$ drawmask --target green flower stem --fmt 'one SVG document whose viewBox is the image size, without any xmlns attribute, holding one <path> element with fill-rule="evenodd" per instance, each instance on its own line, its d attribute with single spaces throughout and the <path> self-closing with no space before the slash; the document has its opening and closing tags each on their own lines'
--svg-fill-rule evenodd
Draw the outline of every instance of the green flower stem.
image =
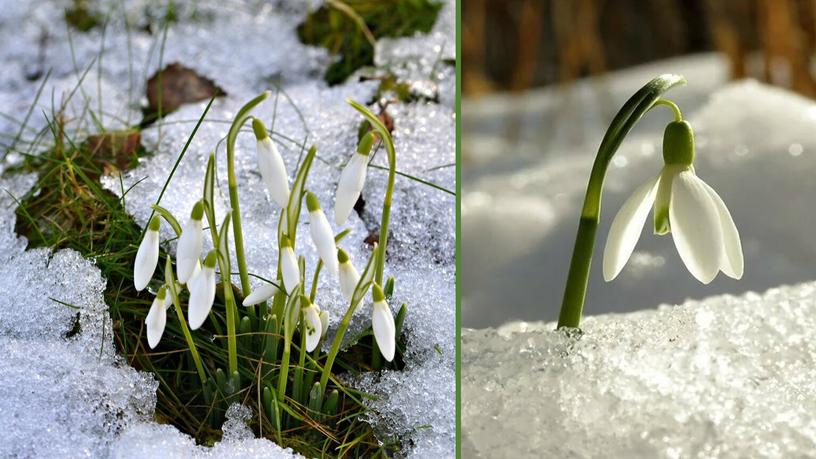
<svg viewBox="0 0 816 459">
<path fill-rule="evenodd" d="M 651 108 L 658 107 L 656 106 L 663 105 L 669 107 L 672 111 L 674 115 L 676 122 L 683 121 L 682 113 L 679 108 L 673 101 L 666 99 L 661 98 L 656 101 Z"/>
<path fill-rule="evenodd" d="M 235 143 L 239 132 L 244 123 L 251 118 L 250 111 L 256 106 L 265 100 L 271 94 L 268 90 L 261 94 L 250 101 L 239 110 L 231 126 L 227 136 L 227 161 L 229 194 L 230 204 L 233 214 L 233 227 L 236 256 L 241 283 L 241 288 L 244 296 L 248 295 L 250 288 L 248 272 L 246 262 L 243 239 L 240 208 L 237 185 L 237 180 L 235 174 Z"/>
<path fill-rule="evenodd" d="M 197 347 L 193 339 L 180 305 L 179 297 L 173 273 L 172 265 L 170 257 L 168 255 L 165 268 L 165 274 L 169 281 L 167 284 L 170 291 L 175 310 L 183 333 L 191 353 L 198 374 L 203 388 L 206 384 L 207 379 Z"/>
<path fill-rule="evenodd" d="M 227 214 L 221 226 L 220 233 L 218 236 L 218 248 L 219 256 L 217 257 L 222 279 L 222 283 L 224 294 L 227 324 L 228 359 L 229 365 L 229 374 L 232 375 L 238 371 L 236 325 L 238 318 L 237 306 L 234 298 L 230 273 L 231 271 L 228 247 L 228 243 L 229 227 L 234 214 L 231 210 Z"/>
<path fill-rule="evenodd" d="M 379 244 L 380 256 L 378 257 L 380 261 L 377 267 L 375 275 L 375 279 L 378 284 L 382 284 L 388 235 L 388 230 L 390 219 L 390 212 L 396 173 L 396 155 L 392 137 L 389 131 L 379 118 L 364 106 L 350 99 L 346 101 L 367 119 L 374 129 L 378 133 L 386 148 L 389 163 L 387 189 L 383 203 L 380 229 Z"/>
<path fill-rule="evenodd" d="M 323 369 L 320 382 L 321 394 L 325 394 L 329 377 L 336 357 L 339 352 L 340 346 L 342 342 L 342 338 L 345 334 L 350 324 L 351 319 L 355 310 L 356 310 L 357 304 L 352 303 L 352 305 L 348 308 L 339 325 L 336 334 L 325 363 Z"/>
<path fill-rule="evenodd" d="M 660 98 L 662 94 L 674 86 L 685 83 L 685 78 L 678 75 L 665 74 L 654 78 L 630 98 L 615 116 L 602 141 L 595 159 L 590 176 L 567 280 L 558 323 L 558 327 L 578 328 L 580 325 L 597 229 L 600 217 L 601 198 L 605 173 L 611 160 L 624 138 L 641 117 L 656 105 L 668 105 L 674 112 L 676 117 L 682 119 L 679 108 L 670 101 Z"/>
</svg>

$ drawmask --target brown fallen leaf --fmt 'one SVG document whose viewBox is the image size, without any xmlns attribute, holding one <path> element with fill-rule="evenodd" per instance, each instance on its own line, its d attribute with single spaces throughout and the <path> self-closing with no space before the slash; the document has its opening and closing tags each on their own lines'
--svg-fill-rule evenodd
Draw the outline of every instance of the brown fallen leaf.
<svg viewBox="0 0 816 459">
<path fill-rule="evenodd" d="M 168 65 L 162 70 L 151 76 L 147 83 L 148 113 L 153 114 L 153 119 L 157 118 L 159 113 L 163 116 L 175 110 L 184 104 L 198 101 L 207 100 L 214 96 L 226 95 L 225 91 L 219 87 L 211 80 L 198 74 L 193 70 L 176 62 Z"/>
</svg>

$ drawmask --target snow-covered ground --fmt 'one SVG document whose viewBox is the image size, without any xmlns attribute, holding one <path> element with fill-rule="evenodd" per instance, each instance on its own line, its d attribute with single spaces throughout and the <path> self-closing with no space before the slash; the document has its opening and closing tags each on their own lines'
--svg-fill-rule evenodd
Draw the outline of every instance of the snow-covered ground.
<svg viewBox="0 0 816 459">
<path fill-rule="evenodd" d="M 816 216 L 812 211 L 816 188 L 811 172 L 816 169 L 816 103 L 792 93 L 752 81 L 726 82 L 724 62 L 715 55 L 701 55 L 657 63 L 609 75 L 603 81 L 578 83 L 571 93 L 549 88 L 530 95 L 480 100 L 464 106 L 462 229 L 462 263 L 463 323 L 466 327 L 496 326 L 511 320 L 554 320 L 558 313 L 591 164 L 609 120 L 622 103 L 647 81 L 660 73 L 675 72 L 686 75 L 689 84 L 672 89 L 666 96 L 677 101 L 696 133 L 697 153 L 695 164 L 698 175 L 716 189 L 728 206 L 739 229 L 745 254 L 745 275 L 739 282 L 721 275 L 710 285 L 699 284 L 685 269 L 670 238 L 653 236 L 647 225 L 632 258 L 614 283 L 603 282 L 600 259 L 610 223 L 626 196 L 662 168 L 661 146 L 662 132 L 671 115 L 664 107 L 649 113 L 624 140 L 606 177 L 601 218 L 585 310 L 586 314 L 630 311 L 723 293 L 757 292 L 779 285 L 813 280 L 816 249 L 811 233 Z M 514 118 L 520 120 L 512 137 L 505 131 Z M 480 138 L 468 135 L 471 129 L 482 133 Z"/>
<path fill-rule="evenodd" d="M 25 150 L 34 131 L 47 124 L 41 112 L 65 99 L 86 69 L 90 70 L 69 104 L 68 114 L 81 115 L 87 107 L 97 107 L 107 128 L 138 122 L 145 79 L 163 64 L 178 61 L 216 82 L 228 95 L 214 103 L 160 204 L 181 216 L 187 215 L 201 187 L 207 154 L 217 147 L 219 178 L 226 178 L 223 139 L 235 111 L 250 98 L 269 88 L 274 96 L 254 112 L 269 125 L 274 120 L 274 135 L 291 173 L 302 149 L 286 138 L 319 148 L 307 185 L 330 210 L 341 165 L 354 150 L 360 116 L 344 102 L 347 97 L 366 103 L 374 95 L 377 83 L 352 77 L 345 84 L 329 87 L 320 78 L 330 59 L 324 50 L 300 45 L 293 30 L 304 15 L 306 2 L 272 2 L 278 7 L 247 2 L 194 2 L 179 9 L 180 21 L 169 27 L 163 53 L 160 33 L 150 35 L 136 26 L 145 9 L 159 11 L 156 1 L 136 2 L 108 1 L 111 13 L 106 31 L 68 32 L 63 19 L 65 1 L 4 2 L 0 14 L 0 60 L 6 68 L 0 75 L 0 120 L 0 132 L 5 140 L 17 136 L 22 120 L 44 77 L 26 79 L 39 70 L 52 72 L 17 146 Z M 152 422 L 156 383 L 150 374 L 138 373 L 116 355 L 102 292 L 106 283 L 92 263 L 69 251 L 25 250 L 26 241 L 14 235 L 14 200 L 0 192 L 0 274 L 0 362 L 5 370 L 0 391 L 0 456 L 231 457 L 289 457 L 293 454 L 266 440 L 253 439 L 241 421 L 246 415 L 234 410 L 223 441 L 211 449 L 195 447 L 193 439 L 168 426 Z M 399 176 L 396 181 L 386 273 L 397 277 L 392 308 L 408 303 L 405 327 L 408 340 L 405 371 L 366 375 L 350 383 L 377 396 L 370 419 L 382 437 L 399 437 L 410 457 L 452 457 L 454 444 L 455 196 Z M 377 45 L 376 64 L 394 66 L 421 91 L 438 91 L 440 103 L 395 104 L 388 108 L 394 119 L 398 170 L 451 190 L 455 190 L 454 71 L 438 59 L 455 59 L 453 3 L 448 1 L 430 35 L 386 40 Z M 143 132 L 142 144 L 156 152 L 122 177 L 105 177 L 102 182 L 116 194 L 142 180 L 125 195 L 126 209 L 144 226 L 149 210 L 205 104 L 188 104 Z M 254 137 L 249 129 L 239 136 L 236 158 L 249 271 L 269 277 L 276 246 L 277 206 L 267 199 L 255 165 Z M 363 196 L 368 204 L 361 220 L 355 213 L 349 223 L 353 231 L 343 244 L 359 267 L 368 255 L 364 240 L 378 216 L 387 174 L 372 168 Z M 319 302 L 337 324 L 343 308 L 337 288 L 323 275 Z M 21 197 L 33 184 L 34 177 L 7 176 L 0 179 L 0 188 Z M 370 307 L 364 303 L 352 324 L 359 330 L 369 323 Z M 310 244 L 298 245 L 312 267 L 317 256 Z M 79 311 L 82 333 L 65 339 Z M 276 102 L 271 80 L 279 81 L 283 91 Z M 131 19 L 132 29 L 122 27 L 123 13 Z M 379 152 L 374 164 L 386 165 L 385 155 Z M 90 118 L 85 120 L 84 130 L 93 130 Z M 220 193 L 226 198 L 225 180 Z"/>
</svg>

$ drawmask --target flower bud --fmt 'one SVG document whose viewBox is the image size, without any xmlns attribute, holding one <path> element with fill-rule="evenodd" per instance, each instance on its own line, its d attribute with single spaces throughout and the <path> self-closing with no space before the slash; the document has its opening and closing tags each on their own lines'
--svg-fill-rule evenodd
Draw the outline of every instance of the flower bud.
<svg viewBox="0 0 816 459">
<path fill-rule="evenodd" d="M 145 322 L 147 330 L 147 336 L 149 347 L 153 350 L 158 344 L 163 334 L 166 324 L 166 288 L 164 285 L 157 294 L 146 317 Z"/>
<path fill-rule="evenodd" d="M 280 255 L 281 259 L 281 267 L 284 286 L 287 292 L 291 294 L 300 283 L 300 271 L 298 265 L 297 259 L 294 253 L 290 240 L 286 235 L 282 235 L 281 242 L 281 251 Z"/>
<path fill-rule="evenodd" d="M 310 232 L 312 240 L 326 269 L 331 275 L 336 276 L 338 271 L 337 249 L 332 229 L 324 213 L 320 207 L 317 197 L 314 193 L 308 191 L 306 199 L 309 212 L 310 226 Z"/>
<path fill-rule="evenodd" d="M 273 199 L 279 206 L 284 207 L 288 206 L 289 194 L 288 175 L 282 158 L 275 144 L 268 135 L 262 122 L 256 118 L 253 118 L 252 126 L 257 140 L 257 159 L 260 172 L 267 189 Z"/>
<path fill-rule="evenodd" d="M 202 250 L 203 242 L 203 226 L 202 222 L 203 214 L 203 202 L 199 201 L 194 205 L 190 218 L 184 227 L 177 246 L 176 262 L 177 279 L 182 284 L 186 284 L 190 279 L 195 270 L 197 264 Z"/>
<path fill-rule="evenodd" d="M 159 252 L 159 242 L 160 216 L 154 216 L 151 220 L 138 249 L 134 265 L 134 284 L 137 291 L 143 290 L 147 285 L 152 277 L 158 262 Z"/>
<path fill-rule="evenodd" d="M 212 307 L 214 300 L 216 287 L 215 276 L 216 253 L 214 250 L 209 252 L 206 258 L 201 272 L 189 286 L 190 294 L 188 312 L 189 325 L 192 330 L 198 329 L 205 321 Z"/>
<path fill-rule="evenodd" d="M 347 301 L 351 301 L 353 294 L 360 279 L 360 275 L 359 273 L 352 264 L 348 255 L 341 247 L 337 252 L 337 257 L 339 264 L 339 282 L 341 291 L 344 297 Z"/>
<path fill-rule="evenodd" d="M 266 301 L 273 297 L 279 291 L 277 287 L 270 283 L 264 283 L 252 291 L 243 301 L 243 306 L 252 306 Z"/>
<path fill-rule="evenodd" d="M 376 342 L 384 358 L 389 362 L 393 360 L 395 352 L 395 325 L 392 313 L 388 305 L 385 300 L 385 296 L 383 290 L 378 284 L 374 283 L 372 287 L 372 297 L 373 301 L 372 314 L 372 327 Z"/>
<path fill-rule="evenodd" d="M 341 174 L 338 184 L 335 201 L 335 220 L 338 225 L 344 224 L 347 220 L 355 204 L 359 197 L 365 182 L 368 160 L 368 156 L 373 140 L 373 134 L 369 132 L 363 138 L 358 146 L 358 150 L 347 163 Z"/>
</svg>

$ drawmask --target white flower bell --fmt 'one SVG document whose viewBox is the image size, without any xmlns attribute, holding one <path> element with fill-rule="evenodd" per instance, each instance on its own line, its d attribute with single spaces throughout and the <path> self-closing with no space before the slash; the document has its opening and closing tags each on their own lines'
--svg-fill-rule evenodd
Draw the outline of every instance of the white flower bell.
<svg viewBox="0 0 816 459">
<path fill-rule="evenodd" d="M 323 310 L 321 310 L 319 314 L 320 319 L 321 323 L 321 337 L 325 337 L 326 334 L 328 330 L 329 324 L 329 316 L 327 311 Z"/>
<path fill-rule="evenodd" d="M 152 349 L 158 345 L 163 334 L 166 324 L 166 311 L 167 307 L 166 298 L 166 286 L 162 286 L 158 292 L 150 308 L 145 320 L 147 331 L 148 346 Z"/>
<path fill-rule="evenodd" d="M 316 348 L 323 334 L 319 308 L 309 300 L 306 296 L 302 296 L 301 299 L 303 305 L 302 310 L 303 316 L 305 320 L 306 336 L 306 351 L 311 352 Z"/>
<path fill-rule="evenodd" d="M 275 285 L 268 283 L 264 283 L 252 291 L 242 302 L 243 306 L 252 306 L 267 301 L 280 291 Z"/>
<path fill-rule="evenodd" d="M 692 164 L 694 155 L 693 131 L 686 121 L 679 121 L 668 124 L 665 132 L 663 145 L 665 165 L 658 176 L 635 190 L 622 206 L 612 223 L 604 252 L 603 271 L 605 280 L 610 281 L 618 275 L 628 260 L 637 242 L 650 209 L 654 207 L 654 228 L 656 234 L 672 233 L 674 242 L 682 261 L 693 276 L 704 284 L 710 283 L 720 270 L 730 277 L 737 279 L 742 278 L 744 262 L 739 233 L 725 204 L 716 192 L 696 175 Z"/>
<path fill-rule="evenodd" d="M 257 159 L 260 172 L 267 189 L 275 202 L 282 208 L 288 206 L 289 194 L 288 176 L 282 157 L 274 143 L 268 135 L 263 123 L 258 118 L 253 118 L 252 126 L 257 140 Z"/>
<path fill-rule="evenodd" d="M 337 189 L 335 201 L 335 220 L 338 225 L 343 225 L 347 220 L 362 191 L 365 181 L 368 162 L 368 156 L 374 140 L 373 134 L 369 131 L 361 140 L 358 146 L 357 152 L 352 156 L 341 173 Z"/>
<path fill-rule="evenodd" d="M 390 309 L 385 300 L 385 296 L 381 287 L 375 282 L 372 287 L 372 297 L 373 301 L 372 314 L 372 326 L 376 342 L 384 358 L 389 362 L 393 360 L 395 352 L 395 343 L 396 335 L 394 318 Z"/>
<path fill-rule="evenodd" d="M 344 297 L 347 301 L 351 301 L 353 294 L 360 279 L 360 274 L 353 265 L 346 251 L 341 248 L 337 252 L 337 257 L 339 264 L 339 282 L 341 291 Z"/>
<path fill-rule="evenodd" d="M 191 213 L 191 217 L 185 225 L 179 238 L 177 248 L 176 264 L 177 278 L 181 284 L 186 284 L 193 276 L 196 270 L 196 266 L 200 263 L 200 257 L 203 245 L 203 226 L 202 221 L 204 208 L 202 201 L 198 201 L 194 206 Z"/>
<path fill-rule="evenodd" d="M 331 275 L 337 276 L 338 270 L 337 248 L 332 229 L 324 213 L 319 204 L 317 196 L 312 192 L 308 192 L 306 198 L 307 207 L 309 212 L 310 228 L 310 232 L 312 240 L 325 267 Z"/>
<path fill-rule="evenodd" d="M 150 222 L 138 249 L 135 260 L 134 267 L 134 285 L 137 291 L 143 290 L 152 278 L 158 262 L 159 254 L 159 238 L 160 220 L 159 216 L 154 216 Z"/>
<path fill-rule="evenodd" d="M 291 242 L 286 235 L 282 235 L 281 240 L 281 248 L 280 259 L 284 287 L 288 293 L 292 293 L 301 282 L 300 271 L 296 257 L 293 250 Z"/>
<path fill-rule="evenodd" d="M 216 255 L 216 251 L 210 251 L 205 260 L 204 265 L 200 273 L 188 287 L 190 292 L 188 312 L 188 317 L 190 328 L 194 330 L 198 329 L 205 321 L 212 307 L 214 301 L 216 288 L 215 275 Z"/>
</svg>

